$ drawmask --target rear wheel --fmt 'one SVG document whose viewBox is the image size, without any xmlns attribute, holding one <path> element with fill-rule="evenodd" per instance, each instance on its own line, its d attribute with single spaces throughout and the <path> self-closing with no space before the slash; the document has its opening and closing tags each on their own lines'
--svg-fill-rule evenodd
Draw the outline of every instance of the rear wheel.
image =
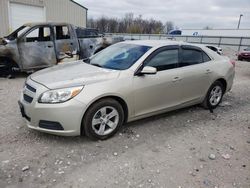
<svg viewBox="0 0 250 188">
<path fill-rule="evenodd" d="M 108 99 L 108 98 L 96 102 L 88 109 L 84 117 L 83 122 L 84 133 L 89 137 L 93 139 L 97 139 L 102 140 L 109 138 L 115 134 L 119 129 L 122 125 L 124 121 L 124 112 L 122 107 L 119 102 L 113 99 Z"/>
<path fill-rule="evenodd" d="M 225 90 L 225 89 L 223 85 L 220 81 L 217 81 L 212 84 L 212 85 L 209 89 L 207 93 L 206 97 L 203 102 L 202 105 L 207 109 L 214 109 L 219 105 L 222 100 Z"/>
</svg>

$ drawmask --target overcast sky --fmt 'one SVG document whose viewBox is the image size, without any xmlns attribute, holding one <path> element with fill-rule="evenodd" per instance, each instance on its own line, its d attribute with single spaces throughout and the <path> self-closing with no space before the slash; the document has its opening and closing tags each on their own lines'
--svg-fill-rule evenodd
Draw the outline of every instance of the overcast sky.
<svg viewBox="0 0 250 188">
<path fill-rule="evenodd" d="M 88 17 L 93 18 L 97 18 L 102 16 L 111 17 L 115 17 L 122 18 L 126 13 L 133 12 L 136 16 L 141 15 L 145 18 L 153 18 L 159 20 L 163 22 L 169 21 L 173 21 L 175 25 L 182 29 L 191 28 L 204 28 L 205 26 L 209 26 L 213 28 L 236 28 L 239 19 L 239 15 L 243 14 L 241 25 L 241 28 L 250 28 L 250 0 L 74 0 L 81 4 L 89 9 L 88 13 Z"/>
</svg>

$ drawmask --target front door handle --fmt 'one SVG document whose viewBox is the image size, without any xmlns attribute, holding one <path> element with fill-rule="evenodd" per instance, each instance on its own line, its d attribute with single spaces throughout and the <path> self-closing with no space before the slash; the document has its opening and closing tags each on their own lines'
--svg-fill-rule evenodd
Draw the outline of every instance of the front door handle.
<svg viewBox="0 0 250 188">
<path fill-rule="evenodd" d="M 54 47 L 51 45 L 46 46 L 49 48 L 50 48 Z"/>
<path fill-rule="evenodd" d="M 171 81 L 174 82 L 180 81 L 183 80 L 179 77 L 176 77 Z"/>
</svg>

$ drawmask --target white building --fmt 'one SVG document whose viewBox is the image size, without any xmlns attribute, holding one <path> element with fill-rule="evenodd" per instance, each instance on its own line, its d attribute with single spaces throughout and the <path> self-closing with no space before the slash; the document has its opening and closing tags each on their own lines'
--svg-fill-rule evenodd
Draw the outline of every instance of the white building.
<svg viewBox="0 0 250 188">
<path fill-rule="evenodd" d="M 87 8 L 77 3 L 72 0 L 0 0 L 0 37 L 5 36 L 25 23 L 36 22 L 65 22 L 73 24 L 77 26 L 86 27 L 87 19 Z"/>
<path fill-rule="evenodd" d="M 250 37 L 250 29 L 208 29 L 210 30 L 204 29 L 181 29 L 182 33 L 182 35 L 195 36 L 221 36 L 238 37 Z"/>
</svg>

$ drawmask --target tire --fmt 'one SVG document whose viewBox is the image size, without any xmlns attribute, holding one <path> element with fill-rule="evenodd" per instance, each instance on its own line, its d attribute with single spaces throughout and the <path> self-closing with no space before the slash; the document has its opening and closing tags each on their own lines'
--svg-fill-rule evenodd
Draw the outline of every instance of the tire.
<svg viewBox="0 0 250 188">
<path fill-rule="evenodd" d="M 243 59 L 240 57 L 238 57 L 238 61 L 242 61 Z"/>
<path fill-rule="evenodd" d="M 223 98 L 224 92 L 225 94 L 225 89 L 223 84 L 219 81 L 215 81 L 211 86 L 209 89 L 203 102 L 202 105 L 205 109 L 215 109 L 221 102 Z M 212 98 L 213 96 L 213 100 Z"/>
<path fill-rule="evenodd" d="M 107 99 L 103 99 L 98 101 L 89 107 L 83 119 L 83 123 L 82 125 L 85 135 L 92 139 L 97 140 L 104 140 L 109 138 L 113 136 L 119 129 L 122 125 L 124 121 L 124 111 L 120 103 L 114 99 L 108 98 Z"/>
</svg>

